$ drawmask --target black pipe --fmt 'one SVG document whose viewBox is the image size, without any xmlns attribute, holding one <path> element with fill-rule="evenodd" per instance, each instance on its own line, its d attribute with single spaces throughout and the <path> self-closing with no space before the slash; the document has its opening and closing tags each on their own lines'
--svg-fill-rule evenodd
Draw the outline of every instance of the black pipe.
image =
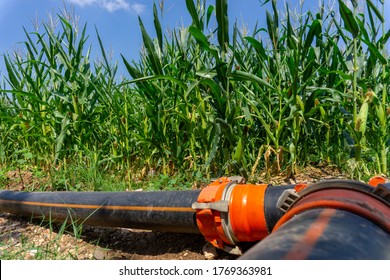
<svg viewBox="0 0 390 280">
<path fill-rule="evenodd" d="M 285 259 L 320 259 L 324 260 L 331 259 L 356 259 L 360 260 L 383 259 L 390 259 L 390 233 L 383 229 L 383 228 L 367 219 L 348 211 L 329 208 L 320 208 L 306 211 L 299 214 L 290 219 L 274 232 L 268 236 L 245 253 L 240 259 L 246 260 L 253 259 L 260 259 L 267 260 L 276 259 L 280 260 Z"/>
<path fill-rule="evenodd" d="M 13 214 L 36 218 L 45 218 L 45 220 L 75 222 L 97 226 L 120 227 L 155 230 L 171 232 L 192 233 L 199 233 L 196 221 L 196 212 L 191 207 L 192 203 L 197 201 L 200 190 L 194 190 L 192 191 L 171 191 L 149 192 L 36 192 L 26 192 L 0 191 L 0 212 L 5 212 Z"/>
<path fill-rule="evenodd" d="M 60 222 L 66 221 L 69 223 L 74 222 L 97 226 L 120 227 L 187 233 L 200 233 L 197 222 L 196 212 L 191 205 L 198 200 L 201 190 L 192 191 L 170 191 L 148 192 L 28 192 L 0 191 L 0 212 L 6 212 L 27 217 L 43 219 Z M 284 190 L 294 188 L 293 184 L 288 186 L 267 186 L 263 198 L 257 198 L 264 200 L 264 209 L 257 209 L 263 213 L 265 222 L 264 233 L 270 233 L 276 223 L 284 213 L 276 207 L 276 202 Z M 248 209 L 236 209 L 244 214 Z"/>
<path fill-rule="evenodd" d="M 268 231 L 268 233 L 271 233 L 275 225 L 283 215 L 285 213 L 284 212 L 276 207 L 278 199 L 285 190 L 294 188 L 294 185 L 288 185 L 284 186 L 270 186 L 266 189 L 264 197 L 264 212 L 266 224 Z"/>
<path fill-rule="evenodd" d="M 331 181 L 324 181 L 305 188 L 291 196 L 292 191 L 286 191 L 286 195 L 281 195 L 278 203 L 287 213 L 282 216 L 274 227 L 273 232 L 245 253 L 240 259 L 366 259 L 390 259 L 390 189 L 388 185 L 379 185 L 374 188 L 368 185 L 356 181 L 342 180 L 335 180 Z"/>
</svg>

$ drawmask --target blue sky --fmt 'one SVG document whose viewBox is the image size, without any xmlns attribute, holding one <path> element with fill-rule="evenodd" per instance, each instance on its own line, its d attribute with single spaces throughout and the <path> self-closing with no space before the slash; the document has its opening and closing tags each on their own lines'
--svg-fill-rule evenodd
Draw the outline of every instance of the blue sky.
<svg viewBox="0 0 390 280">
<path fill-rule="evenodd" d="M 68 8 L 73 7 L 75 14 L 79 16 L 81 25 L 88 23 L 87 32 L 90 36 L 89 43 L 92 47 L 97 53 L 99 49 L 96 38 L 94 26 L 98 29 L 106 49 L 112 52 L 114 60 L 120 60 L 120 53 L 130 60 L 137 59 L 141 45 L 141 36 L 137 16 L 141 16 L 148 31 L 153 32 L 153 17 L 152 10 L 154 2 L 159 2 L 159 0 L 0 0 L 0 77 L 5 73 L 2 55 L 6 52 L 11 52 L 16 48 L 22 48 L 21 43 L 25 38 L 23 26 L 29 31 L 34 31 L 32 21 L 47 21 L 49 14 L 58 14 L 65 4 Z M 260 0 L 229 0 L 230 21 L 236 19 L 239 25 L 245 24 L 249 29 L 253 28 L 256 22 L 265 27 L 265 7 L 260 7 Z M 164 0 L 164 15 L 162 23 L 164 29 L 177 27 L 183 24 L 187 26 L 191 21 L 187 12 L 184 0 Z M 318 8 L 318 0 L 305 0 L 304 7 L 314 10 Z M 386 21 L 390 23 L 390 2 L 386 0 Z M 291 9 L 298 7 L 301 0 L 289 0 Z M 338 2 L 334 0 L 328 0 L 325 2 Z M 211 0 L 207 3 L 214 4 Z M 373 0 L 374 4 L 378 0 Z M 266 7 L 270 8 L 269 3 Z M 285 1 L 277 1 L 282 3 Z"/>
</svg>

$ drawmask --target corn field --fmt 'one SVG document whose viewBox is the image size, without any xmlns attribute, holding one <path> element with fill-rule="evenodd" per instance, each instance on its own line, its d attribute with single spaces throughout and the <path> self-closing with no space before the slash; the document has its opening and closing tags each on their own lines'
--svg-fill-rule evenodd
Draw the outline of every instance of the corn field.
<svg viewBox="0 0 390 280">
<path fill-rule="evenodd" d="M 168 31 L 163 30 L 159 5 L 154 5 L 154 30 L 146 30 L 140 17 L 139 24 L 143 42 L 139 60 L 130 62 L 123 54 L 121 61 L 111 61 L 104 47 L 104 40 L 96 29 L 100 50 L 100 60 L 91 59 L 87 25 L 80 28 L 64 15 L 58 15 L 58 25 L 43 24 L 43 30 L 31 32 L 25 30 L 24 53 L 8 53 L 4 55 L 6 70 L 0 91 L 0 165 L 15 164 L 26 164 L 48 168 L 65 166 L 71 163 L 107 170 L 129 172 L 137 170 L 153 170 L 166 175 L 182 172 L 200 173 L 209 176 L 220 176 L 226 174 L 239 174 L 251 179 L 264 170 L 271 174 L 284 172 L 293 176 L 304 165 L 327 164 L 336 165 L 350 171 L 353 177 L 388 173 L 389 150 L 389 90 L 390 68 L 388 53 L 390 30 L 386 30 L 384 11 L 384 0 L 367 0 L 362 4 L 355 1 L 336 1 L 335 10 L 331 10 L 323 0 L 316 11 L 294 14 L 286 2 L 284 11 L 278 10 L 277 0 L 259 1 L 259 16 L 266 17 L 266 25 L 244 29 L 228 16 L 228 0 L 217 0 L 211 6 L 204 0 L 186 0 L 186 5 L 193 24 Z M 128 72 L 128 77 L 119 79 L 118 68 L 120 62 Z"/>
</svg>

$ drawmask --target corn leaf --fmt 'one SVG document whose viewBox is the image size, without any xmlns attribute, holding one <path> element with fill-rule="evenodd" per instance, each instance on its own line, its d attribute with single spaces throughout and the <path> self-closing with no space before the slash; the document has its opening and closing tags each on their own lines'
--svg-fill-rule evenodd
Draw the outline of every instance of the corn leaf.
<svg viewBox="0 0 390 280">
<path fill-rule="evenodd" d="M 224 52 L 226 52 L 228 48 L 229 44 L 229 29 L 228 8 L 228 0 L 216 0 L 216 17 L 218 25 L 218 39 L 219 45 L 223 51 Z"/>
<path fill-rule="evenodd" d="M 209 5 L 208 10 L 207 8 L 206 22 L 207 26 L 208 26 L 212 15 L 215 9 L 216 8 L 212 5 Z"/>
<path fill-rule="evenodd" d="M 195 5 L 194 0 L 186 0 L 186 3 L 187 9 L 191 17 L 193 22 L 192 25 L 199 29 L 199 30 L 203 30 L 203 27 L 199 18 L 198 12 Z"/>
<path fill-rule="evenodd" d="M 258 84 L 273 90 L 275 90 L 275 88 L 270 84 L 264 80 L 255 75 L 251 74 L 252 73 L 245 72 L 238 70 L 234 70 L 233 72 L 232 70 L 231 77 L 234 79 L 244 81 L 249 81 L 253 82 L 258 83 Z"/>
<path fill-rule="evenodd" d="M 379 60 L 383 65 L 387 65 L 388 62 L 386 58 L 384 57 L 383 56 L 377 47 L 369 41 L 363 38 L 360 38 L 367 46 L 371 52 L 375 57 L 379 59 Z"/>
<path fill-rule="evenodd" d="M 210 152 L 208 157 L 206 160 L 205 164 L 205 168 L 207 168 L 211 163 L 215 157 L 217 153 L 218 149 L 218 147 L 220 144 L 221 136 L 220 138 L 221 132 L 220 124 L 216 123 L 214 125 L 214 133 L 210 133 L 212 134 L 212 140 L 210 146 Z"/>
<path fill-rule="evenodd" d="M 262 60 L 267 60 L 268 57 L 267 57 L 265 49 L 262 43 L 255 39 L 256 38 L 250 37 L 245 37 L 245 41 L 246 39 L 254 48 Z"/>
<path fill-rule="evenodd" d="M 162 29 L 161 24 L 159 19 L 157 9 L 156 4 L 155 2 L 153 6 L 153 10 L 154 24 L 158 41 L 158 44 L 162 53 L 163 50 L 163 40 Z"/>
<path fill-rule="evenodd" d="M 320 35 L 322 31 L 322 24 L 320 20 L 317 19 L 313 21 L 309 29 L 309 31 L 306 37 L 303 51 L 305 52 L 303 53 L 307 53 L 310 47 L 311 46 L 315 36 L 320 36 Z"/>
<path fill-rule="evenodd" d="M 352 34 L 355 39 L 358 36 L 359 32 L 359 27 L 354 16 L 352 12 L 346 5 L 343 0 L 339 0 L 339 9 L 341 17 L 343 20 L 345 28 Z"/>
<path fill-rule="evenodd" d="M 138 17 L 143 40 L 146 50 L 147 51 L 149 60 L 150 60 L 151 66 L 154 72 L 159 75 L 163 75 L 163 70 L 161 64 L 161 62 L 157 54 L 152 40 L 148 34 L 140 17 Z"/>
<path fill-rule="evenodd" d="M 381 22 L 382 23 L 386 22 L 385 21 L 385 20 L 378 8 L 376 6 L 371 0 L 366 0 L 367 6 L 367 7 L 373 11 L 374 11 L 375 14 Z"/>
</svg>

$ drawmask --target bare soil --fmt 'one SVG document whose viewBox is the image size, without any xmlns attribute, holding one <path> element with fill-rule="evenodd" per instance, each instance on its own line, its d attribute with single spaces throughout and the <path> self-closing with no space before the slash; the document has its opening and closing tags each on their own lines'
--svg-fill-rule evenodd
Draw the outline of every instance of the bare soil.
<svg viewBox="0 0 390 280">
<path fill-rule="evenodd" d="M 191 234 L 167 233 L 151 231 L 119 228 L 109 228 L 85 226 L 80 231 L 69 226 L 64 229 L 61 225 L 50 224 L 46 222 L 39 222 L 5 213 L 0 213 L 0 259 L 96 259 L 100 260 L 107 259 L 116 260 L 123 259 L 146 260 L 193 260 L 216 259 L 234 259 L 238 257 L 216 249 L 209 245 L 201 235 Z M 262 179 L 261 181 L 276 185 L 296 183 L 312 183 L 325 179 L 341 178 L 345 177 L 336 168 L 328 167 L 320 168 L 308 167 L 293 178 L 286 178 L 282 176 L 275 176 L 270 179 Z M 44 178 L 37 179 L 29 172 L 12 171 L 7 173 L 2 188 L 11 190 L 38 189 L 44 182 Z"/>
</svg>

